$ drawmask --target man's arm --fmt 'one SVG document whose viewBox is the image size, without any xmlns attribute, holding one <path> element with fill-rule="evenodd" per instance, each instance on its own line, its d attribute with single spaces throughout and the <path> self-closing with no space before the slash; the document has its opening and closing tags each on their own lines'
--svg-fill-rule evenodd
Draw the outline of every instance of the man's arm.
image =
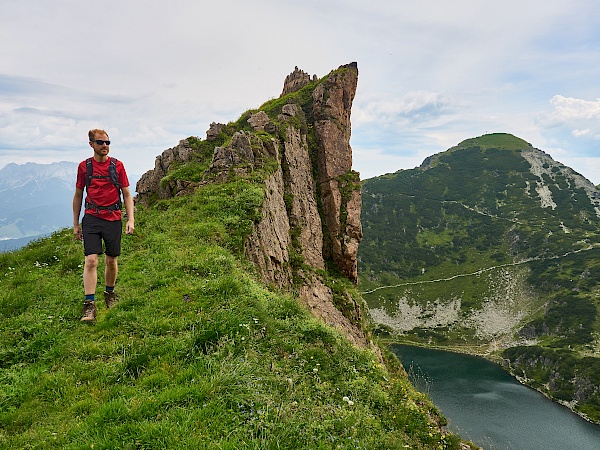
<svg viewBox="0 0 600 450">
<path fill-rule="evenodd" d="M 76 239 L 82 240 L 83 238 L 81 227 L 79 221 L 81 211 L 83 196 L 83 189 L 76 188 L 73 200 L 73 217 L 74 235 Z"/>
<path fill-rule="evenodd" d="M 134 230 L 134 205 L 133 198 L 130 191 L 129 187 L 123 187 L 122 189 L 123 199 L 125 207 L 127 218 L 125 233 L 128 234 L 133 234 Z"/>
</svg>

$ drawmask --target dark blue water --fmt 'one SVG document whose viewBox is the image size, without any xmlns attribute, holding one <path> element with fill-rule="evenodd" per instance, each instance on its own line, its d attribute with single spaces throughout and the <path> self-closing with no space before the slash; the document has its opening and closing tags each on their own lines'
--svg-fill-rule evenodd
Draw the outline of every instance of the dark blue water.
<svg viewBox="0 0 600 450">
<path fill-rule="evenodd" d="M 551 401 L 538 392 L 523 386 L 498 365 L 481 358 L 466 355 L 402 345 L 394 345 L 390 348 L 398 356 L 420 390 L 427 393 L 449 421 L 448 429 L 472 441 L 486 449 L 535 450 L 600 450 L 600 426 L 589 423 L 566 408 Z"/>
</svg>

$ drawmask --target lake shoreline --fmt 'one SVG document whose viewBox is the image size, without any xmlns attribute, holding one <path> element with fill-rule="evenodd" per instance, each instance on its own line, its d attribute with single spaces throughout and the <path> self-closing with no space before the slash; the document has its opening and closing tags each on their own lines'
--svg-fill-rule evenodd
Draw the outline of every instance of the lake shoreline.
<svg viewBox="0 0 600 450">
<path fill-rule="evenodd" d="M 537 448 L 583 450 L 600 447 L 600 427 L 565 405 L 552 399 L 520 380 L 495 360 L 462 348 L 458 351 L 442 348 L 387 339 L 388 348 L 400 361 L 414 386 L 430 398 L 448 421 L 448 429 L 486 450 L 494 449 L 509 450 L 524 448 Z"/>
<path fill-rule="evenodd" d="M 481 358 L 496 364 L 522 385 L 541 394 L 548 399 L 553 402 L 564 407 L 576 415 L 590 423 L 595 425 L 600 426 L 600 422 L 596 422 L 583 413 L 576 411 L 570 403 L 552 398 L 545 392 L 529 384 L 527 379 L 516 375 L 503 364 L 506 360 L 492 353 L 488 350 L 484 352 L 467 351 L 468 348 L 473 348 L 473 346 L 439 346 L 426 344 L 419 342 L 412 341 L 408 339 L 394 340 L 387 338 L 381 338 L 381 342 L 388 347 L 392 345 L 405 345 L 428 349 L 448 352 L 453 353 L 464 354 Z"/>
</svg>

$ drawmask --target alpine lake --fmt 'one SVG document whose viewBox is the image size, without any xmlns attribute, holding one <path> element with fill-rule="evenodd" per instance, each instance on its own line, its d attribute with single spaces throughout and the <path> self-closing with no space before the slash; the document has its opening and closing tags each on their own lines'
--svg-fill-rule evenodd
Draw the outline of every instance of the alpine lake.
<svg viewBox="0 0 600 450">
<path fill-rule="evenodd" d="M 448 420 L 448 429 L 486 449 L 517 450 L 600 450 L 600 426 L 590 423 L 567 408 L 550 400 L 540 393 L 523 385 L 498 365 L 481 357 L 405 345 L 393 344 L 390 348 L 399 358 L 415 386 L 423 392 L 427 393 Z"/>
</svg>

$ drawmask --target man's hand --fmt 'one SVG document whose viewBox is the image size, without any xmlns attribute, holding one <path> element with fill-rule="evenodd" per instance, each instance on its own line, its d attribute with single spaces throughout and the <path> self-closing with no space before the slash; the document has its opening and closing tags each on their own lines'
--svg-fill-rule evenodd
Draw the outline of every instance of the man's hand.
<svg viewBox="0 0 600 450">
<path fill-rule="evenodd" d="M 83 236 L 82 231 L 80 224 L 76 224 L 75 226 L 74 224 L 74 233 L 75 239 L 82 241 L 83 240 Z"/>
<path fill-rule="evenodd" d="M 128 220 L 126 224 L 125 234 L 133 234 L 134 232 L 134 221 L 132 220 Z"/>
</svg>

